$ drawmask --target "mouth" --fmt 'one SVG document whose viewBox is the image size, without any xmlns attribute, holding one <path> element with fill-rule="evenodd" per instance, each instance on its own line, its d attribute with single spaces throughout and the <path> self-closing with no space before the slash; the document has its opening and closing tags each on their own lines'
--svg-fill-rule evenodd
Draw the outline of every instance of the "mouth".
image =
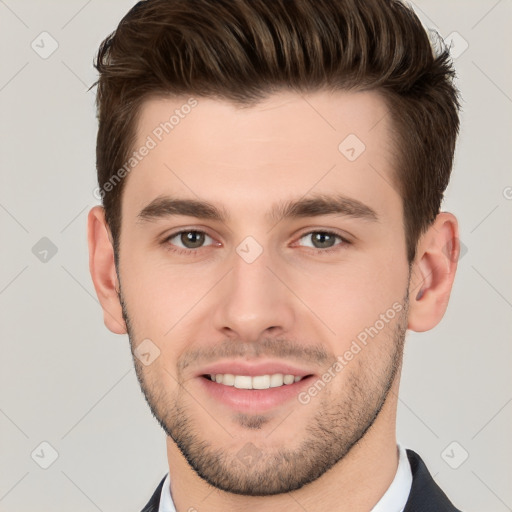
<svg viewBox="0 0 512 512">
<path fill-rule="evenodd" d="M 271 368 L 272 364 L 265 367 L 267 371 L 254 367 L 242 366 L 235 370 L 231 364 L 232 371 L 237 373 L 230 373 L 217 365 L 216 370 L 198 374 L 195 382 L 199 382 L 201 392 L 221 406 L 233 411 L 249 413 L 262 413 L 277 409 L 296 401 L 298 405 L 303 404 L 298 399 L 300 393 L 309 387 L 315 379 L 315 375 L 299 369 L 289 367 L 285 369 L 280 365 L 281 372 Z"/>
</svg>

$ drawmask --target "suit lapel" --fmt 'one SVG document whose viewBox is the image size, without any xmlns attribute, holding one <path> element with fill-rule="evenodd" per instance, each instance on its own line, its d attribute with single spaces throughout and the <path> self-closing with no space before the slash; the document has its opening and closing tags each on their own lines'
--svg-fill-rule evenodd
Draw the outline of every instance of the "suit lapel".
<svg viewBox="0 0 512 512">
<path fill-rule="evenodd" d="M 449 500 L 433 479 L 423 461 L 418 454 L 411 450 L 407 449 L 407 454 L 411 467 L 413 478 L 411 489 L 408 500 L 403 512 L 460 512 Z"/>
<path fill-rule="evenodd" d="M 167 475 L 165 475 L 154 492 L 149 501 L 142 510 L 141 512 L 158 512 L 163 484 Z"/>
</svg>

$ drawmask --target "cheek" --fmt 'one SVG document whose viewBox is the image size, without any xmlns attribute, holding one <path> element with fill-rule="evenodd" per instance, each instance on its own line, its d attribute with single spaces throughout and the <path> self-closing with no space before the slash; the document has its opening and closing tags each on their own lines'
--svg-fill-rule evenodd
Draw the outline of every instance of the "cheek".
<svg viewBox="0 0 512 512">
<path fill-rule="evenodd" d="M 331 266 L 299 276 L 293 286 L 294 291 L 314 313 L 310 318 L 317 316 L 328 329 L 335 340 L 333 348 L 339 353 L 347 349 L 358 336 L 364 341 L 368 329 L 375 336 L 375 324 L 380 338 L 390 331 L 394 325 L 398 310 L 403 306 L 403 301 L 407 286 L 407 265 L 391 264 L 392 259 L 375 257 L 372 262 L 367 258 L 361 258 L 358 264 Z"/>
<path fill-rule="evenodd" d="M 178 265 L 170 265 L 163 253 L 139 252 L 132 251 L 131 253 L 126 252 L 121 267 L 121 278 L 123 294 L 129 311 L 134 329 L 138 336 L 166 340 L 171 338 L 175 332 L 182 329 L 193 316 L 193 309 L 214 285 L 218 279 L 217 274 L 212 266 L 188 264 Z"/>
</svg>

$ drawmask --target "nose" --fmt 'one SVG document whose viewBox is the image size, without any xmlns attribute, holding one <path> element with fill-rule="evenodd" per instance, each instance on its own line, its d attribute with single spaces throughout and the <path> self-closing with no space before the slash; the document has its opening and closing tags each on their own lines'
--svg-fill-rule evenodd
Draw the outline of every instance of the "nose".
<svg viewBox="0 0 512 512">
<path fill-rule="evenodd" d="M 294 295 L 287 286 L 286 272 L 279 265 L 273 264 L 265 251 L 256 260 L 249 262 L 235 252 L 232 270 L 228 273 L 216 289 L 216 298 L 217 304 L 214 316 L 214 327 L 222 332 L 224 336 L 235 337 L 240 341 L 253 342 L 270 333 L 277 335 L 291 331 L 295 320 Z"/>
</svg>

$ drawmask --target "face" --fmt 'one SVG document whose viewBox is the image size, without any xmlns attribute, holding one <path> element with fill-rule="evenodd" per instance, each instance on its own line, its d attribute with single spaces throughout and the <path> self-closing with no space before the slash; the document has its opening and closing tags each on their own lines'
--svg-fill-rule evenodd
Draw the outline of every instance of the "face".
<svg viewBox="0 0 512 512">
<path fill-rule="evenodd" d="M 138 379 L 151 411 L 196 473 L 213 486 L 237 494 L 268 495 L 292 491 L 318 478 L 344 457 L 378 417 L 399 370 L 407 322 L 409 272 L 402 215 L 402 200 L 393 185 L 395 158 L 385 104 L 375 92 L 320 92 L 303 97 L 290 93 L 277 94 L 253 107 L 240 109 L 228 102 L 199 98 L 193 108 L 184 108 L 189 98 L 151 99 L 142 108 L 135 148 L 151 147 L 127 176 L 123 196 L 118 276 L 124 320 L 127 326 Z M 134 356 L 142 342 L 147 360 Z M 178 110 L 173 126 L 163 124 Z"/>
</svg>

